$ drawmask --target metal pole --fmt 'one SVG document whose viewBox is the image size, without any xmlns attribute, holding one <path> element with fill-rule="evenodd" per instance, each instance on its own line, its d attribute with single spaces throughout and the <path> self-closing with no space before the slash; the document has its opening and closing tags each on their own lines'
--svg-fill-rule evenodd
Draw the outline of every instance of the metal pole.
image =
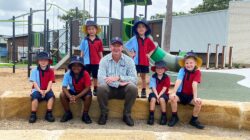
<svg viewBox="0 0 250 140">
<path fill-rule="evenodd" d="M 32 25 L 31 21 L 32 23 L 31 18 L 31 13 L 29 17 L 28 15 L 28 64 L 27 68 L 28 72 L 28 77 L 30 77 L 30 74 L 31 68 L 30 68 L 32 64 Z"/>
<path fill-rule="evenodd" d="M 148 4 L 146 2 L 145 9 L 144 16 L 145 14 L 145 20 L 147 20 L 147 8 Z"/>
<path fill-rule="evenodd" d="M 120 29 L 120 36 L 122 40 L 123 34 L 122 35 L 123 32 L 123 28 L 124 14 L 124 0 L 121 0 L 121 16 Z"/>
<path fill-rule="evenodd" d="M 12 45 L 13 48 L 12 53 L 13 69 L 13 73 L 15 73 L 15 69 L 16 57 L 16 46 L 15 42 L 16 44 L 15 39 L 15 16 L 13 16 L 13 32 Z"/>
<path fill-rule="evenodd" d="M 211 46 L 210 42 L 207 47 L 207 51 L 206 64 L 206 69 L 207 69 L 211 68 L 209 67 L 210 59 L 210 44 Z"/>
<path fill-rule="evenodd" d="M 232 51 L 233 47 L 231 46 L 229 50 L 229 69 L 231 69 L 233 65 L 232 60 Z"/>
<path fill-rule="evenodd" d="M 134 0 L 134 20 L 136 20 L 137 12 L 137 0 Z"/>
<path fill-rule="evenodd" d="M 94 22 L 97 23 L 97 0 L 93 1 L 95 2 L 94 5 Z"/>
<path fill-rule="evenodd" d="M 83 0 L 83 23 L 85 23 L 85 0 Z"/>
<path fill-rule="evenodd" d="M 65 52 L 67 55 L 68 51 L 68 30 L 69 30 L 68 26 L 68 22 L 66 22 L 66 28 L 65 35 L 66 33 L 65 38 Z"/>
<path fill-rule="evenodd" d="M 47 32 L 46 38 L 47 37 L 46 41 L 47 39 L 47 50 L 46 50 L 50 55 L 50 51 L 49 38 L 50 34 L 49 29 L 49 19 L 47 19 L 47 23 L 46 21 L 47 25 L 46 29 L 47 28 L 46 30 Z M 52 43 L 52 45 L 53 45 L 53 44 Z"/>
<path fill-rule="evenodd" d="M 73 43 L 73 22 L 71 18 L 70 21 L 70 58 L 72 57 L 72 53 L 73 45 L 72 47 Z"/>
<path fill-rule="evenodd" d="M 112 36 L 112 0 L 110 0 L 109 7 L 109 31 L 108 35 L 109 33 L 108 42 L 108 47 L 110 45 L 110 41 Z"/>
<path fill-rule="evenodd" d="M 44 51 L 47 51 L 47 47 L 46 49 L 47 45 L 47 41 L 46 38 L 47 40 L 46 33 L 46 22 L 47 18 L 46 15 L 47 17 L 46 13 L 47 5 L 46 7 L 47 1 L 48 0 L 44 0 Z"/>
</svg>

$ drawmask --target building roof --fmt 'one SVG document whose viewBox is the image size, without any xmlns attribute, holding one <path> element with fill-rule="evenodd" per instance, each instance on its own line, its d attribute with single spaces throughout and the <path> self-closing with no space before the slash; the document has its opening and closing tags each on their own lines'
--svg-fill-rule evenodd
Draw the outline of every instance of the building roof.
<svg viewBox="0 0 250 140">
<path fill-rule="evenodd" d="M 152 5 L 152 0 L 137 0 L 137 5 L 142 5 L 140 6 L 148 5 Z M 125 6 L 130 5 L 134 5 L 135 1 L 136 0 L 124 0 L 124 2 Z"/>
</svg>

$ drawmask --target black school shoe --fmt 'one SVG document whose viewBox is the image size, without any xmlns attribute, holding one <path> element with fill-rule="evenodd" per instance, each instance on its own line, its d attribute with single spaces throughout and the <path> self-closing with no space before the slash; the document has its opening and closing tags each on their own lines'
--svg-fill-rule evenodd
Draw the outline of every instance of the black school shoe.
<svg viewBox="0 0 250 140">
<path fill-rule="evenodd" d="M 84 122 L 87 124 L 88 124 L 92 123 L 92 121 L 88 113 L 83 113 L 82 120 Z"/>
<path fill-rule="evenodd" d="M 124 122 L 129 126 L 134 126 L 134 122 L 131 116 L 125 116 L 124 114 L 123 118 L 123 122 Z"/>
<path fill-rule="evenodd" d="M 54 118 L 52 113 L 51 112 L 47 112 L 45 116 L 45 120 L 47 120 L 49 122 L 54 122 L 55 120 L 55 118 Z"/>
<path fill-rule="evenodd" d="M 108 118 L 106 114 L 101 114 L 100 119 L 99 117 L 98 124 L 101 125 L 105 125 L 107 121 Z"/>
<path fill-rule="evenodd" d="M 93 96 L 97 96 L 97 89 L 94 89 L 93 92 Z"/>
<path fill-rule="evenodd" d="M 152 125 L 154 124 L 154 116 L 153 115 L 149 115 L 149 118 L 148 119 L 147 124 Z"/>
<path fill-rule="evenodd" d="M 162 115 L 160 121 L 160 123 L 158 124 L 162 125 L 166 125 L 167 123 L 167 116 L 166 115 Z"/>
<path fill-rule="evenodd" d="M 169 127 L 172 127 L 177 124 L 175 123 L 178 123 L 179 119 L 177 115 L 172 115 L 172 116 L 168 124 Z"/>
<path fill-rule="evenodd" d="M 197 128 L 198 129 L 204 129 L 205 127 L 205 126 L 201 124 L 198 120 L 192 121 L 192 120 L 188 123 L 191 125 Z"/>
<path fill-rule="evenodd" d="M 36 114 L 31 114 L 29 119 L 29 123 L 35 123 L 37 119 L 37 118 Z"/>
<path fill-rule="evenodd" d="M 66 122 L 72 119 L 73 117 L 72 112 L 68 111 L 67 113 L 66 111 L 60 121 L 61 122 Z"/>
<path fill-rule="evenodd" d="M 147 98 L 146 93 L 146 89 L 142 89 L 141 94 L 141 98 Z"/>
</svg>

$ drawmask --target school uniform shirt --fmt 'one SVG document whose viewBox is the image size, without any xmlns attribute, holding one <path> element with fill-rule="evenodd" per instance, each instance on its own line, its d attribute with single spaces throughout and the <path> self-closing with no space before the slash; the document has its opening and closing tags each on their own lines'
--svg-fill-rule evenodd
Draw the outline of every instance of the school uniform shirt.
<svg viewBox="0 0 250 140">
<path fill-rule="evenodd" d="M 86 37 L 82 40 L 82 41 L 80 45 L 80 50 L 83 52 L 84 56 L 84 63 L 85 65 L 90 64 L 96 65 L 100 63 L 101 58 L 99 54 L 101 52 L 103 52 L 103 45 L 101 40 L 97 35 L 96 37 L 92 42 L 88 36 Z"/>
<path fill-rule="evenodd" d="M 167 89 L 165 92 L 165 94 L 169 95 L 168 94 L 168 93 L 170 85 L 170 79 L 167 74 L 164 73 L 162 78 L 160 79 L 158 78 L 156 73 L 152 75 L 150 79 L 149 86 L 151 88 L 156 88 L 156 89 L 158 93 L 159 94 L 165 86 Z"/>
<path fill-rule="evenodd" d="M 35 68 L 31 71 L 30 80 L 32 82 L 36 82 L 38 86 L 41 90 L 46 90 L 48 86 L 48 84 L 51 80 L 54 84 L 55 80 L 54 70 L 48 67 L 44 70 L 42 70 L 39 66 Z M 32 90 L 32 94 L 35 91 L 37 91 L 34 87 L 33 85 Z"/>
<path fill-rule="evenodd" d="M 183 94 L 189 95 L 193 95 L 193 91 L 192 84 L 194 81 L 198 83 L 202 82 L 201 81 L 201 74 L 200 70 L 195 70 L 191 72 L 185 69 L 186 68 L 181 68 L 179 71 L 177 78 L 178 80 L 182 80 L 182 83 L 178 89 L 178 93 L 179 92 Z"/>
<path fill-rule="evenodd" d="M 78 79 L 75 78 L 73 72 L 72 73 L 69 69 L 69 71 L 65 73 L 62 84 L 63 87 L 68 88 L 68 86 L 70 90 L 74 92 L 79 93 L 85 89 L 86 87 L 90 87 L 91 85 L 91 80 L 89 75 L 87 71 L 82 71 L 79 76 Z"/>
<path fill-rule="evenodd" d="M 156 49 L 156 47 L 153 42 L 150 38 L 146 37 L 144 39 L 138 36 L 135 36 L 131 38 L 125 45 L 126 48 L 130 51 L 134 51 L 136 54 L 135 58 L 134 56 L 134 61 L 136 65 L 149 66 L 149 58 L 147 57 L 147 53 L 148 54 L 152 51 Z"/>
</svg>

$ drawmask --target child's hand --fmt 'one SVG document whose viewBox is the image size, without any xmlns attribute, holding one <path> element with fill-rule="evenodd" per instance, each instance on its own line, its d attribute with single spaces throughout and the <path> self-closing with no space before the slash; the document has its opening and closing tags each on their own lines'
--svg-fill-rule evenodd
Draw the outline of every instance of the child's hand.
<svg viewBox="0 0 250 140">
<path fill-rule="evenodd" d="M 38 92 L 40 92 L 43 98 L 44 98 L 46 93 L 45 90 L 41 90 Z"/>
<path fill-rule="evenodd" d="M 70 103 L 75 103 L 76 102 L 75 97 L 76 96 L 72 95 L 70 97 Z"/>
<path fill-rule="evenodd" d="M 136 55 L 135 51 L 131 51 L 130 54 L 130 55 L 133 59 Z"/>
<path fill-rule="evenodd" d="M 199 106 L 202 102 L 200 98 L 194 98 L 194 102 L 195 104 L 199 104 Z"/>
<path fill-rule="evenodd" d="M 127 82 L 120 82 L 119 86 L 120 85 L 121 86 L 125 86 L 129 83 Z"/>
</svg>

